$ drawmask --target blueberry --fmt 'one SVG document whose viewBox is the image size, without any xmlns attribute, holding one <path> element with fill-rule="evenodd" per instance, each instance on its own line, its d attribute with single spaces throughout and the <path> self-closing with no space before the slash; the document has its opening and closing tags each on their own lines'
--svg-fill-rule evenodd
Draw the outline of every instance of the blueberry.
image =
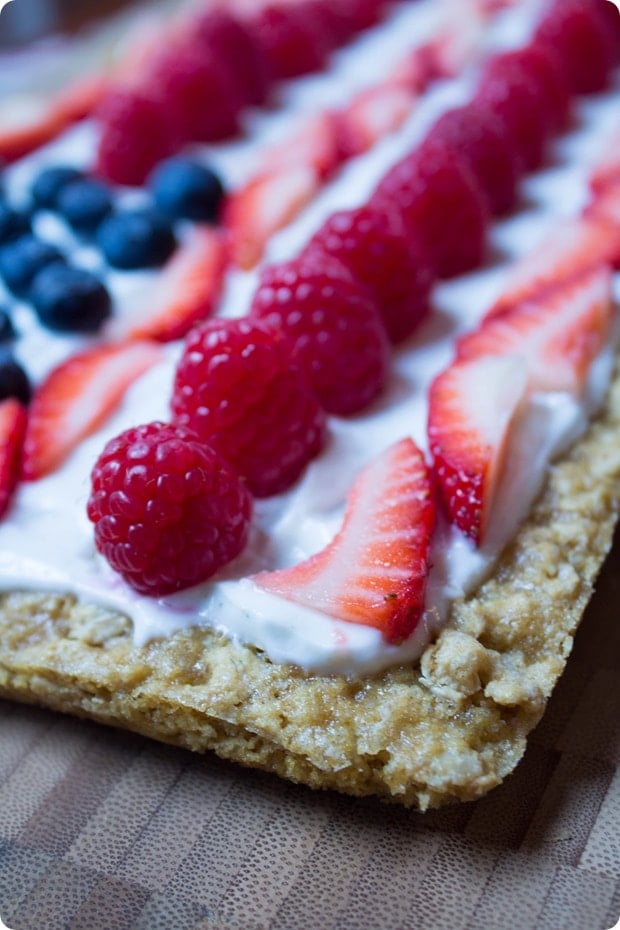
<svg viewBox="0 0 620 930">
<path fill-rule="evenodd" d="M 29 379 L 21 365 L 17 362 L 12 353 L 8 348 L 0 346 L 0 401 L 12 397 L 16 398 L 25 404 L 29 403 L 32 391 Z"/>
<path fill-rule="evenodd" d="M 0 201 L 0 244 L 4 243 L 23 235 L 29 232 L 31 227 L 30 220 L 28 216 L 13 209 L 7 204 Z"/>
<path fill-rule="evenodd" d="M 65 333 L 92 333 L 98 330 L 111 313 L 111 299 L 106 287 L 96 276 L 87 270 L 60 264 L 52 264 L 41 270 L 34 279 L 29 295 L 33 306 L 42 324 L 53 331 Z"/>
<path fill-rule="evenodd" d="M 0 250 L 0 275 L 8 289 L 19 298 L 25 296 L 36 274 L 44 267 L 54 262 L 63 262 L 63 257 L 60 251 L 55 246 L 36 237 L 30 233 L 4 245 Z"/>
<path fill-rule="evenodd" d="M 71 182 L 62 187 L 56 199 L 56 209 L 76 232 L 84 234 L 93 233 L 107 215 L 111 212 L 113 203 L 110 190 L 104 183 L 93 178 L 83 178 Z"/>
<path fill-rule="evenodd" d="M 6 307 L 0 307 L 0 344 L 13 341 L 16 337 L 17 333 L 11 317 Z"/>
<path fill-rule="evenodd" d="M 157 207 L 162 213 L 172 218 L 184 218 L 202 222 L 217 223 L 224 195 L 224 187 L 219 177 L 209 168 L 189 159 L 179 157 L 165 160 L 153 171 L 147 182 Z"/>
<path fill-rule="evenodd" d="M 120 211 L 104 220 L 98 230 L 97 241 L 108 263 L 114 267 L 125 270 L 153 267 L 163 264 L 176 248 L 176 241 L 170 224 L 155 212 L 148 209 Z"/>
<path fill-rule="evenodd" d="M 55 166 L 43 170 L 36 178 L 31 189 L 32 198 L 38 207 L 44 209 L 55 209 L 58 196 L 63 188 L 68 184 L 84 177 L 83 172 L 73 167 L 65 166 Z"/>
</svg>

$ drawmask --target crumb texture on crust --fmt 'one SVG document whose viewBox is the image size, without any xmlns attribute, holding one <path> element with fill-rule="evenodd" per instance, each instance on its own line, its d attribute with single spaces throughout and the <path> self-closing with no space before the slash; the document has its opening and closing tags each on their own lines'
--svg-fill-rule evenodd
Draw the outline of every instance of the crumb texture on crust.
<svg viewBox="0 0 620 930">
<path fill-rule="evenodd" d="M 318 788 L 331 788 L 355 795 L 377 795 L 423 809 L 483 795 L 513 770 L 524 752 L 527 734 L 537 723 L 570 652 L 575 631 L 612 540 L 620 497 L 620 375 L 616 375 L 607 409 L 566 459 L 553 467 L 544 492 L 528 520 L 501 559 L 493 576 L 471 597 L 454 605 L 450 621 L 416 666 L 398 667 L 368 678 L 323 677 L 269 661 L 258 650 L 233 644 L 209 629 L 191 628 L 138 648 L 133 643 L 129 619 L 63 595 L 10 592 L 0 598 L 0 697 L 31 703 L 130 729 L 155 739 L 201 752 L 212 748 L 218 755 Z"/>
</svg>

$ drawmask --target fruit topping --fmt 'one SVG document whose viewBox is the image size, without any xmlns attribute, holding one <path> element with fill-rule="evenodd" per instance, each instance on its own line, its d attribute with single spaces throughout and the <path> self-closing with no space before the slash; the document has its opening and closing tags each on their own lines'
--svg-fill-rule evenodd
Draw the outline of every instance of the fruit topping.
<svg viewBox="0 0 620 930">
<path fill-rule="evenodd" d="M 346 416 L 361 411 L 380 394 L 386 382 L 389 362 L 389 345 L 379 312 L 364 286 L 354 279 L 340 262 L 310 253 L 288 262 L 264 268 L 251 307 L 251 316 L 269 321 L 282 331 L 290 341 L 293 359 L 300 365 L 310 386 L 326 412 Z"/>
<path fill-rule="evenodd" d="M 411 439 L 404 439 L 385 450 L 360 473 L 350 492 L 342 527 L 327 547 L 300 564 L 272 572 L 262 572 L 252 577 L 257 586 L 293 602 L 342 620 L 378 628 L 388 643 L 399 644 L 412 633 L 422 618 L 429 556 L 429 545 L 435 517 L 432 486 L 423 456 Z"/>
<path fill-rule="evenodd" d="M 266 171 L 258 175 L 229 198 L 225 207 L 224 220 L 230 240 L 231 258 L 236 265 L 245 270 L 252 268 L 262 256 L 266 244 L 271 235 L 282 228 L 297 215 L 299 211 L 309 203 L 320 188 L 320 181 L 317 172 L 312 166 L 300 164 Z"/>
<path fill-rule="evenodd" d="M 0 248 L 0 274 L 7 288 L 17 297 L 25 297 L 28 292 L 34 278 L 40 270 L 52 264 L 63 263 L 64 259 L 62 254 L 58 248 L 49 242 L 42 240 L 31 234 L 27 234 L 6 244 Z"/>
<path fill-rule="evenodd" d="M 585 214 L 586 218 L 606 223 L 616 230 L 620 230 L 620 172 L 615 180 L 609 179 L 608 183 L 600 190 L 596 192 L 591 202 L 586 209 Z M 612 259 L 617 267 L 620 267 L 620 236 L 617 232 L 615 239 L 619 242 L 617 251 L 612 255 Z"/>
<path fill-rule="evenodd" d="M 544 160 L 546 144 L 550 137 L 550 128 L 543 98 L 534 76 L 524 69 L 520 63 L 511 60 L 510 55 L 504 53 L 493 56 L 486 64 L 474 103 L 484 113 L 490 113 L 501 126 L 505 136 L 510 142 L 514 157 L 518 159 L 520 170 L 526 172 L 539 168 Z"/>
<path fill-rule="evenodd" d="M 450 522 L 479 545 L 484 542 L 484 536 L 505 457 L 511 425 L 521 406 L 527 387 L 526 363 L 515 356 L 484 356 L 456 361 L 433 381 L 429 393 L 428 435 L 430 448 L 434 461 L 434 472 Z"/>
<path fill-rule="evenodd" d="M 27 418 L 26 409 L 20 401 L 14 398 L 9 398 L 0 401 L 0 519 L 4 516 L 9 506 L 20 477 L 23 443 L 25 434 Z"/>
<path fill-rule="evenodd" d="M 512 266 L 503 285 L 501 294 L 487 315 L 491 316 L 501 313 L 510 307 L 531 299 L 565 281 L 605 264 L 620 260 L 620 234 L 614 225 L 591 218 L 565 219 L 551 229 L 530 253 Z"/>
<path fill-rule="evenodd" d="M 554 0 L 538 27 L 535 38 L 555 49 L 561 58 L 566 77 L 575 93 L 590 93 L 602 90 L 606 87 L 617 52 L 618 32 L 614 33 L 612 17 L 607 18 L 605 8 L 610 5 L 604 0 Z"/>
<path fill-rule="evenodd" d="M 421 145 L 394 166 L 382 179 L 373 196 L 375 204 L 386 200 L 390 207 L 398 209 L 406 227 L 421 244 L 440 278 L 451 277 L 476 267 L 482 263 L 486 250 L 487 212 L 483 194 L 464 160 L 446 145 L 430 141 Z"/>
<path fill-rule="evenodd" d="M 24 449 L 23 475 L 26 480 L 37 480 L 58 468 L 80 442 L 99 428 L 118 407 L 128 387 L 151 367 L 162 358 L 161 351 L 155 344 L 135 342 L 118 346 L 100 346 L 72 356 L 53 369 L 35 391 L 30 407 L 29 419 Z"/>
<path fill-rule="evenodd" d="M 54 263 L 42 268 L 36 275 L 30 287 L 28 297 L 34 308 L 41 323 L 52 331 L 62 333 L 96 333 L 111 313 L 111 300 L 108 290 L 96 275 L 85 269 L 68 266 L 61 263 Z"/>
<path fill-rule="evenodd" d="M 257 14 L 252 25 L 268 68 L 268 73 L 271 80 L 282 80 L 319 70 L 324 64 L 330 45 L 330 39 L 322 32 L 320 24 L 314 19 L 304 3 L 281 5 L 274 3 L 268 3 Z"/>
<path fill-rule="evenodd" d="M 285 491 L 298 479 L 307 465 L 321 450 L 325 437 L 324 415 L 290 355 L 290 346 L 282 333 L 268 324 L 247 318 L 236 320 L 211 320 L 195 328 L 187 337 L 183 355 L 177 367 L 171 406 L 174 422 L 191 429 L 218 452 L 245 481 L 254 495 L 264 497 Z"/>
<path fill-rule="evenodd" d="M 31 193 L 34 204 L 41 209 L 55 210 L 58 196 L 66 185 L 84 178 L 84 173 L 76 167 L 61 165 L 44 168 L 36 177 L 31 188 Z"/>
<path fill-rule="evenodd" d="M 358 93 L 351 103 L 338 112 L 338 146 L 342 160 L 358 156 L 367 151 L 383 137 L 401 127 L 412 111 L 414 103 L 414 96 L 410 90 L 398 83 L 386 82 Z"/>
<path fill-rule="evenodd" d="M 494 215 L 500 215 L 508 212 L 515 206 L 520 164 L 513 153 L 511 143 L 502 122 L 475 102 L 446 112 L 432 127 L 427 137 L 427 142 L 444 144 L 463 160 L 471 171 L 486 199 L 489 212 Z"/>
<path fill-rule="evenodd" d="M 4 202 L 0 200 L 0 244 L 3 244 L 30 232 L 31 226 L 29 217 L 25 214 L 15 210 Z"/>
<path fill-rule="evenodd" d="M 176 248 L 176 239 L 170 223 L 158 213 L 147 207 L 121 210 L 107 217 L 100 226 L 97 233 L 97 243 L 108 263 L 115 268 L 125 270 L 159 267 L 167 261 Z"/>
<path fill-rule="evenodd" d="M 183 338 L 193 325 L 211 316 L 217 304 L 222 288 L 226 266 L 227 252 L 222 232 L 206 227 L 196 227 L 182 242 L 159 274 L 156 287 L 149 281 L 140 292 L 134 292 L 128 312 L 111 319 L 108 334 L 114 340 L 151 338 L 161 342 L 166 342 Z"/>
<path fill-rule="evenodd" d="M 566 391 L 578 396 L 583 390 L 591 364 L 609 337 L 613 310 L 612 277 L 610 270 L 603 266 L 564 282 L 540 295 L 484 320 L 480 327 L 461 338 L 457 345 L 457 357 L 472 359 L 487 355 L 518 356 L 527 368 L 529 390 Z"/>
<path fill-rule="evenodd" d="M 57 194 L 54 207 L 77 233 L 86 235 L 94 233 L 103 220 L 111 213 L 113 206 L 113 198 L 109 187 L 101 181 L 95 178 L 83 178 L 64 184 Z"/>
<path fill-rule="evenodd" d="M 168 112 L 161 97 L 140 88 L 120 86 L 109 90 L 95 113 L 99 125 L 100 135 L 96 160 L 96 173 L 106 179 L 123 185 L 141 185 L 149 173 L 160 160 L 172 154 L 179 147 L 181 140 L 173 115 Z"/>
<path fill-rule="evenodd" d="M 17 337 L 17 332 L 11 315 L 8 309 L 4 306 L 0 306 L 0 344 L 11 342 Z"/>
<path fill-rule="evenodd" d="M 368 205 L 352 210 L 338 212 L 329 217 L 310 242 L 307 250 L 317 248 L 341 262 L 349 270 L 353 277 L 366 287 L 379 310 L 390 341 L 397 343 L 410 336 L 429 312 L 429 299 L 433 276 L 423 251 L 410 233 L 406 233 L 400 216 L 395 209 Z"/>
<path fill-rule="evenodd" d="M 5 346 L 0 346 L 0 402 L 9 398 L 15 398 L 25 405 L 30 402 L 32 391 L 29 379 L 21 364 L 17 362 L 12 352 Z"/>
<path fill-rule="evenodd" d="M 199 440 L 191 431 L 181 427 L 156 422 L 128 430 L 109 442 L 94 466 L 87 513 L 95 528 L 95 542 L 98 550 L 131 587 L 144 595 L 163 596 L 203 582 L 241 553 L 246 543 L 252 510 L 250 495 L 243 483 L 213 450 Z"/>
<path fill-rule="evenodd" d="M 499 55 L 500 66 L 504 65 L 522 74 L 523 78 L 535 91 L 539 103 L 542 107 L 546 123 L 554 133 L 564 130 L 569 120 L 571 105 L 571 89 L 564 70 L 560 54 L 552 47 L 540 41 L 532 40 L 527 46 Z"/>
<path fill-rule="evenodd" d="M 214 224 L 218 222 L 224 194 L 224 187 L 218 175 L 210 168 L 194 160 L 182 157 L 175 157 L 160 163 L 148 179 L 148 185 L 152 193 L 156 207 L 164 215 L 172 219 L 186 219 Z"/>
</svg>

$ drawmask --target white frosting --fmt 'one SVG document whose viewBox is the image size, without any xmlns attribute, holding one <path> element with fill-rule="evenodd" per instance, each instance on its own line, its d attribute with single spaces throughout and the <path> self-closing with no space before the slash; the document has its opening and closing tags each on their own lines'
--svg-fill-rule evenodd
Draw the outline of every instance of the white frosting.
<svg viewBox="0 0 620 930">
<path fill-rule="evenodd" d="M 346 494 L 359 470 L 384 447 L 408 434 L 425 450 L 426 398 L 428 383 L 451 361 L 453 337 L 475 325 L 499 291 L 508 260 L 526 252 L 560 214 L 574 215 L 582 208 L 588 164 L 617 112 L 619 91 L 581 104 L 577 129 L 556 146 L 554 165 L 524 183 L 527 205 L 520 214 L 494 227 L 491 243 L 504 259 L 478 272 L 436 287 L 436 310 L 410 342 L 395 352 L 390 382 L 384 395 L 366 414 L 345 420 L 332 418 L 327 448 L 289 493 L 256 504 L 251 539 L 246 551 L 214 581 L 157 601 L 139 597 L 95 553 L 92 528 L 85 513 L 90 471 L 105 442 L 129 426 L 169 417 L 169 401 L 178 345 L 168 347 L 165 360 L 131 387 L 120 409 L 96 435 L 83 442 L 61 469 L 41 481 L 20 487 L 13 509 L 0 526 L 0 588 L 66 591 L 130 615 L 138 643 L 166 635 L 185 626 L 204 622 L 264 651 L 275 661 L 289 661 L 317 671 L 362 674 L 416 658 L 444 616 L 451 599 L 473 588 L 491 569 L 494 558 L 526 514 L 545 477 L 548 461 L 569 446 L 585 429 L 589 415 L 601 405 L 611 373 L 613 350 L 603 352 L 592 370 L 586 398 L 580 405 L 567 395 L 536 395 L 516 434 L 515 449 L 536 449 L 524 469 L 513 455 L 494 509 L 485 550 L 478 550 L 459 534 L 441 526 L 435 538 L 425 617 L 412 637 L 401 646 L 387 646 L 378 630 L 335 620 L 261 591 L 247 578 L 256 571 L 298 563 L 328 543 L 340 525 Z M 296 83 L 285 93 L 285 116 L 252 115 L 252 141 L 213 148 L 211 153 L 226 178 L 237 184 L 251 172 L 257 149 L 290 128 L 290 113 L 341 100 L 377 74 L 377 61 L 393 63 L 408 46 L 413 28 L 428 29 L 432 0 L 425 0 L 409 9 L 404 7 L 378 35 L 366 36 L 355 49 L 337 56 L 334 69 L 339 78 L 313 77 Z M 439 112 L 466 99 L 472 80 L 469 75 L 438 87 L 423 100 L 403 130 L 351 165 L 289 228 L 272 239 L 268 259 L 292 256 L 331 211 L 363 203 L 382 172 L 419 138 Z M 23 335 L 16 346 L 27 368 L 36 379 L 87 340 L 52 336 L 35 324 L 29 307 L 18 306 L 16 322 Z M 42 164 L 63 161 L 86 165 L 93 147 L 93 127 L 86 123 L 10 171 L 9 186 L 17 202 L 24 197 L 31 178 Z M 107 274 L 119 315 L 152 284 L 153 274 Z M 232 274 L 222 312 L 230 316 L 245 313 L 256 279 L 253 274 Z M 504 17 L 487 40 L 515 45 L 527 35 L 529 5 Z M 56 218 L 46 215 L 38 218 L 39 231 L 73 249 L 76 241 Z M 79 259 L 93 267 L 101 267 L 98 254 L 80 245 Z M 336 86 L 339 99 L 326 97 Z"/>
</svg>

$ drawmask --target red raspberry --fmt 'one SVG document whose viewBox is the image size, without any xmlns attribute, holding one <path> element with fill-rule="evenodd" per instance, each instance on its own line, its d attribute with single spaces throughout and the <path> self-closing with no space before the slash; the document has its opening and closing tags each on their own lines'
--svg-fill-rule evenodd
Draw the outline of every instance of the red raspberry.
<svg viewBox="0 0 620 930">
<path fill-rule="evenodd" d="M 306 251 L 317 249 L 341 262 L 367 289 L 380 311 L 385 328 L 391 341 L 396 344 L 410 336 L 429 311 L 429 296 L 434 276 L 423 251 L 412 236 L 406 234 L 402 221 L 396 210 L 365 205 L 357 209 L 335 213 L 326 221 L 312 239 Z"/>
<path fill-rule="evenodd" d="M 360 411 L 377 397 L 385 384 L 389 361 L 389 344 L 378 310 L 363 287 L 355 281 L 340 263 L 323 256 L 309 254 L 289 262 L 264 268 L 251 308 L 251 316 L 272 322 L 283 331 L 291 342 L 293 355 L 306 375 L 308 381 L 324 409 L 332 414 L 345 415 Z"/>
<path fill-rule="evenodd" d="M 501 123 L 490 114 L 472 104 L 448 111 L 437 120 L 427 136 L 427 143 L 443 143 L 465 160 L 484 194 L 490 211 L 494 216 L 509 212 L 516 204 L 518 175 L 518 164 Z"/>
<path fill-rule="evenodd" d="M 242 482 L 217 454 L 188 429 L 159 422 L 155 422 L 125 431 L 106 445 L 92 472 L 92 488 L 87 507 L 88 516 L 95 525 L 95 542 L 98 550 L 129 585 L 142 594 L 163 596 L 205 581 L 239 554 L 246 544 L 252 507 L 250 494 Z"/>
<path fill-rule="evenodd" d="M 173 422 L 192 429 L 221 455 L 246 481 L 252 492 L 259 497 L 269 496 L 286 490 L 297 480 L 307 465 L 321 450 L 325 437 L 324 414 L 290 357 L 290 347 L 285 337 L 267 324 L 245 318 L 237 320 L 211 320 L 194 329 L 187 338 L 183 355 L 177 368 L 172 401 Z"/>
<path fill-rule="evenodd" d="M 438 143 L 424 143 L 399 162 L 384 176 L 373 196 L 373 203 L 386 202 L 399 210 L 408 231 L 419 239 L 439 278 L 445 278 L 460 274 L 480 265 L 483 261 L 486 249 L 486 234 L 488 215 L 483 194 L 465 162 L 448 147 Z"/>
<path fill-rule="evenodd" d="M 320 70 L 323 66 L 329 50 L 330 42 L 322 32 L 315 19 L 304 9 L 305 4 L 295 5 L 291 4 L 282 6 L 275 4 L 268 4 L 259 12 L 252 25 L 265 57 L 271 78 L 278 80 L 290 78 Z"/>
<path fill-rule="evenodd" d="M 591 93 L 604 89 L 609 81 L 611 69 L 617 60 L 618 48 L 618 30 L 613 30 L 613 18 L 606 8 L 606 0 L 555 0 L 536 30 L 536 39 L 554 47 L 561 56 L 566 76 L 573 91 L 577 93 Z"/>
<path fill-rule="evenodd" d="M 237 93 L 244 102 L 251 105 L 261 105 L 267 97 L 269 89 L 269 82 L 266 65 L 256 37 L 249 27 L 220 6 L 196 13 L 192 18 L 192 34 L 197 45 L 216 57 L 221 64 L 226 67 L 231 81 L 235 83 Z"/>
<path fill-rule="evenodd" d="M 534 39 L 529 45 L 517 50 L 504 53 L 501 57 L 513 67 L 520 69 L 524 80 L 532 83 L 542 104 L 545 119 L 553 134 L 566 128 L 569 121 L 572 99 L 571 89 L 564 70 L 561 57 L 555 48 Z"/>
<path fill-rule="evenodd" d="M 539 95 L 534 78 L 524 72 L 520 65 L 511 61 L 509 56 L 499 54 L 491 58 L 486 64 L 475 100 L 480 111 L 492 114 L 510 140 L 514 156 L 519 159 L 521 171 L 528 172 L 539 168 L 544 159 L 545 147 L 550 135 L 544 104 Z"/>
<path fill-rule="evenodd" d="M 180 143 L 177 127 L 173 123 L 162 99 L 140 89 L 117 87 L 107 93 L 95 114 L 101 130 L 96 161 L 96 172 L 107 179 L 120 184 L 141 185 L 154 166 L 162 159 L 173 153 Z"/>
<path fill-rule="evenodd" d="M 242 104 L 231 77 L 226 68 L 215 56 L 198 47 L 192 34 L 179 36 L 156 56 L 148 68 L 147 80 L 155 86 L 165 101 L 169 113 L 173 114 L 183 139 L 194 142 L 218 141 L 235 135 L 238 130 L 238 119 Z"/>
</svg>

